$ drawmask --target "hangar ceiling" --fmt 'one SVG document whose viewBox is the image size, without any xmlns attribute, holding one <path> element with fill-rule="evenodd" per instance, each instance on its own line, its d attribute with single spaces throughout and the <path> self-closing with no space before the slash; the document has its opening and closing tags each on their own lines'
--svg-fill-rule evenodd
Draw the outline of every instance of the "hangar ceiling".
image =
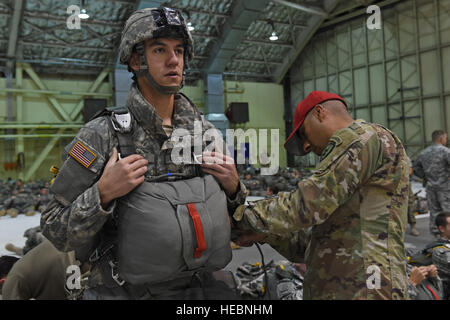
<svg viewBox="0 0 450 320">
<path fill-rule="evenodd" d="M 117 59 L 117 51 L 124 22 L 134 10 L 151 5 L 160 4 L 181 10 L 195 28 L 192 32 L 195 46 L 195 57 L 187 72 L 187 81 L 191 83 L 203 78 L 205 73 L 223 73 L 225 79 L 256 81 L 280 82 L 305 45 L 321 24 L 330 22 L 356 10 L 365 9 L 369 4 L 380 2 L 371 0 L 288 0 L 177 0 L 159 1 L 107 0 L 0 0 L 0 67 L 12 67 L 17 60 L 30 63 L 37 72 L 43 74 L 64 74 L 69 75 L 88 74 L 97 75 L 106 66 L 115 67 Z M 66 9 L 71 5 L 75 5 L 86 10 L 90 17 L 85 20 L 80 20 L 80 29 L 68 29 L 67 22 L 70 15 Z M 275 41 L 268 40 L 274 31 L 279 38 Z"/>
</svg>

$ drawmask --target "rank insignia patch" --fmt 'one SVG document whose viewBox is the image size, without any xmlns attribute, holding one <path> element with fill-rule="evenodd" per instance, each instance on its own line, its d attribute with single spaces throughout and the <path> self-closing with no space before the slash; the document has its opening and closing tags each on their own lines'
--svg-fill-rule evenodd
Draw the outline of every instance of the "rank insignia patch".
<svg viewBox="0 0 450 320">
<path fill-rule="evenodd" d="M 88 168 L 93 163 L 97 156 L 80 142 L 78 141 L 72 148 L 69 153 L 71 156 L 85 167 Z"/>
</svg>

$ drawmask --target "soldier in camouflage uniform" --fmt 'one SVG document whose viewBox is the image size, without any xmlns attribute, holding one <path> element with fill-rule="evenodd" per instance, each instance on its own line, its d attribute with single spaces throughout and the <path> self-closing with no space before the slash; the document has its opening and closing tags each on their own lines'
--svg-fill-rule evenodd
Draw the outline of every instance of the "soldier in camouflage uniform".
<svg viewBox="0 0 450 320">
<path fill-rule="evenodd" d="M 284 145 L 287 150 L 300 156 L 312 151 L 321 157 L 313 175 L 299 182 L 296 191 L 280 193 L 275 197 L 259 201 L 250 202 L 248 206 L 239 206 L 233 216 L 235 227 L 240 230 L 239 245 L 249 245 L 257 241 L 264 241 L 274 247 L 283 248 L 282 254 L 291 261 L 307 263 L 304 284 L 304 299 L 408 299 L 405 251 L 403 240 L 407 222 L 408 168 L 405 151 L 399 138 L 385 127 L 360 120 L 353 120 L 348 113 L 346 102 L 340 97 L 332 93 L 313 91 L 297 107 L 294 118 L 294 130 Z M 301 230 L 312 226 L 310 239 Z M 289 239 L 292 234 L 303 239 L 294 242 Z M 299 245 L 306 242 L 306 248 Z"/>
<path fill-rule="evenodd" d="M 34 196 L 29 192 L 23 188 L 13 190 L 12 195 L 4 201 L 3 206 L 0 213 L 0 216 L 7 214 L 14 218 L 19 214 L 24 214 L 27 216 L 32 216 L 35 214 L 34 201 Z"/>
<path fill-rule="evenodd" d="M 450 211 L 450 150 L 446 147 L 447 139 L 447 134 L 442 130 L 437 130 L 432 133 L 432 138 L 433 144 L 422 151 L 414 162 L 413 167 L 414 174 L 420 178 L 424 179 L 426 183 L 426 191 L 430 215 L 429 224 L 430 233 L 436 237 L 439 237 L 439 232 L 436 227 L 435 223 L 435 219 L 438 214 L 443 211 Z"/>
<path fill-rule="evenodd" d="M 35 204 L 35 208 L 41 213 L 43 212 L 50 201 L 51 201 L 52 197 L 50 193 L 49 195 L 48 189 L 45 187 L 42 187 L 38 196 Z"/>
<path fill-rule="evenodd" d="M 250 192 L 252 196 L 253 195 L 256 196 L 259 189 L 260 190 L 261 188 L 261 184 L 259 180 L 253 178 L 251 173 L 246 173 L 245 178 L 242 182 Z"/>
<path fill-rule="evenodd" d="M 149 183 L 161 178 L 194 177 L 199 175 L 200 166 L 194 163 L 174 164 L 170 158 L 175 142 L 169 138 L 174 129 L 185 129 L 192 136 L 195 121 L 202 121 L 204 131 L 215 127 L 206 120 L 187 97 L 179 93 L 183 82 L 184 67 L 193 56 L 192 38 L 180 13 L 169 8 L 147 9 L 135 11 L 126 22 L 122 35 L 118 59 L 133 72 L 135 83 L 131 85 L 126 106 L 133 130 L 132 152 L 127 152 L 118 141 L 118 137 L 110 127 L 112 120 L 115 127 L 121 128 L 118 133 L 126 133 L 129 127 L 121 124 L 117 117 L 101 116 L 87 123 L 79 132 L 71 144 L 66 147 L 66 158 L 51 187 L 53 198 L 40 218 L 43 234 L 60 250 L 67 251 L 75 250 L 79 261 L 91 261 L 92 265 L 85 299 L 154 299 L 184 298 L 183 294 L 195 283 L 197 287 L 200 279 L 179 275 L 178 280 L 165 281 L 149 288 L 144 284 L 138 288 L 118 280 L 114 260 L 117 246 L 113 243 L 118 236 L 115 218 L 118 198 L 134 194 L 144 182 Z M 245 186 L 239 180 L 234 163 L 230 157 L 220 153 L 203 154 L 201 168 L 203 174 L 215 176 L 226 194 L 225 204 L 232 213 L 237 206 L 245 202 L 246 192 Z M 81 155 L 73 152 L 75 146 L 82 151 Z M 167 257 L 161 256 L 162 268 Z M 217 158 L 225 160 L 223 164 L 217 163 Z M 216 139 L 222 139 L 216 129 Z M 149 246 L 158 245 L 149 242 Z M 197 295 L 188 298 L 196 299 Z"/>
</svg>

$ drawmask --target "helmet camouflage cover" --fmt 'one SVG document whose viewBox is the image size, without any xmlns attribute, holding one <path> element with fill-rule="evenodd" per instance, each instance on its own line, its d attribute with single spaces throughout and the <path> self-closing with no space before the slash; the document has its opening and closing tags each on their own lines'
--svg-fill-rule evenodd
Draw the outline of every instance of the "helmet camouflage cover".
<svg viewBox="0 0 450 320">
<path fill-rule="evenodd" d="M 154 38 L 154 32 L 169 28 L 178 29 L 185 43 L 185 56 L 184 54 L 185 63 L 189 62 L 193 57 L 193 39 L 188 29 L 184 18 L 178 10 L 162 7 L 164 8 L 147 8 L 136 11 L 130 16 L 126 22 L 122 35 L 119 50 L 119 61 L 121 64 L 128 65 L 131 54 L 135 45 L 146 40 Z"/>
</svg>

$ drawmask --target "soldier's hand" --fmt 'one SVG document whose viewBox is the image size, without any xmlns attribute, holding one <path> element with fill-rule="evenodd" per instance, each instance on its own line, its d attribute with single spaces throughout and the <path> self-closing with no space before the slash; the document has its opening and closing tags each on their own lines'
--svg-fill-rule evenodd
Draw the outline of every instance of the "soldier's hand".
<svg viewBox="0 0 450 320">
<path fill-rule="evenodd" d="M 148 161 L 138 154 L 131 155 L 118 161 L 118 153 L 115 147 L 111 156 L 105 167 L 102 175 L 98 182 L 98 186 L 102 207 L 106 208 L 111 201 L 127 194 L 137 186 L 143 182 L 147 168 Z"/>
<path fill-rule="evenodd" d="M 434 278 L 438 276 L 438 271 L 435 265 L 431 265 L 429 266 L 428 267 L 428 276 Z"/>
<path fill-rule="evenodd" d="M 237 191 L 239 183 L 239 178 L 234 162 L 233 158 L 230 157 L 219 152 L 215 152 L 209 153 L 204 152 L 202 155 L 202 162 L 201 166 L 204 173 L 210 174 L 217 178 L 221 184 L 226 194 L 230 197 L 234 195 Z"/>
<path fill-rule="evenodd" d="M 262 234 L 255 233 L 250 231 L 247 231 L 241 234 L 240 234 L 238 238 L 234 241 L 234 243 L 240 246 L 247 247 L 251 247 L 254 243 L 258 242 L 262 242 L 266 237 L 266 235 Z"/>
<path fill-rule="evenodd" d="M 426 277 L 428 273 L 427 267 L 413 267 L 411 270 L 410 276 L 409 279 L 410 283 L 414 285 L 415 286 L 419 285 Z"/>
</svg>

